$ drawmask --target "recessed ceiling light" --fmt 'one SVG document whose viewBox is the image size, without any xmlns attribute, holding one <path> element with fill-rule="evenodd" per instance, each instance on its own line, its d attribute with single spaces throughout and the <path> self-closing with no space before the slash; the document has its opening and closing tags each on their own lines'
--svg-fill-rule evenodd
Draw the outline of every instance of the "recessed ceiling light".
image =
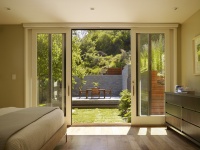
<svg viewBox="0 0 200 150">
<path fill-rule="evenodd" d="M 94 7 L 91 7 L 90 10 L 95 10 Z"/>
<path fill-rule="evenodd" d="M 179 7 L 174 7 L 174 10 L 177 10 L 178 8 Z"/>
<path fill-rule="evenodd" d="M 12 8 L 6 7 L 5 8 L 6 10 L 10 11 L 11 9 Z"/>
</svg>

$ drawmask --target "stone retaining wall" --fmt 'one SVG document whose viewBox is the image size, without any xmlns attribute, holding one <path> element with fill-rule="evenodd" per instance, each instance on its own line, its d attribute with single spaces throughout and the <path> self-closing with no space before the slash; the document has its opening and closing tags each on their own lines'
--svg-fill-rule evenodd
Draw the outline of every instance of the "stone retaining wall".
<svg viewBox="0 0 200 150">
<path fill-rule="evenodd" d="M 121 75 L 91 75 L 85 76 L 84 80 L 86 81 L 86 84 L 83 85 L 82 90 L 85 90 L 94 87 L 93 82 L 97 82 L 99 83 L 99 87 L 105 89 L 111 89 L 112 91 L 112 96 L 116 96 L 119 97 L 120 92 L 123 90 L 128 89 L 130 92 L 131 88 L 131 65 L 125 65 L 123 69 Z M 79 91 L 79 87 L 81 87 L 81 81 L 80 79 L 76 77 L 75 80 L 77 83 L 72 90 L 72 96 L 78 96 Z M 103 96 L 102 94 L 101 96 Z"/>
<path fill-rule="evenodd" d="M 93 82 L 98 82 L 99 84 L 99 88 L 107 89 L 111 89 L 112 91 L 112 96 L 119 96 L 119 94 L 122 90 L 122 75 L 87 75 L 89 76 L 85 76 L 84 80 L 86 81 L 86 84 L 83 85 L 82 90 L 87 90 L 85 89 L 92 88 L 93 86 Z M 80 82 L 81 83 L 79 78 L 76 77 L 75 80 L 77 83 L 74 87 L 74 89 L 72 89 L 72 96 L 78 96 L 79 91 L 79 87 L 81 87 L 81 86 Z"/>
</svg>

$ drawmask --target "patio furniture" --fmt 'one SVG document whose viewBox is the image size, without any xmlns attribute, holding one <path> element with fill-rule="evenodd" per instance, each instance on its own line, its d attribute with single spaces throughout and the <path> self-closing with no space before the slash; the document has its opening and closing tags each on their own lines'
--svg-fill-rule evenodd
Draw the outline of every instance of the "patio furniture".
<svg viewBox="0 0 200 150">
<path fill-rule="evenodd" d="M 88 99 L 88 96 L 89 92 L 93 92 L 92 91 L 92 89 L 86 89 L 86 99 Z M 105 100 L 105 89 L 99 89 L 99 96 L 101 92 L 103 92 L 104 98 Z M 91 93 L 91 94 L 92 94 L 93 93 Z"/>
<path fill-rule="evenodd" d="M 91 98 L 96 95 L 100 98 L 100 92 L 99 88 L 92 88 L 91 91 Z"/>
<path fill-rule="evenodd" d="M 105 94 L 109 94 L 111 99 L 112 91 L 111 89 L 107 89 L 109 90 L 105 90 Z"/>
<path fill-rule="evenodd" d="M 79 88 L 79 100 L 82 94 L 86 94 L 86 90 L 81 90 L 83 89 Z"/>
</svg>

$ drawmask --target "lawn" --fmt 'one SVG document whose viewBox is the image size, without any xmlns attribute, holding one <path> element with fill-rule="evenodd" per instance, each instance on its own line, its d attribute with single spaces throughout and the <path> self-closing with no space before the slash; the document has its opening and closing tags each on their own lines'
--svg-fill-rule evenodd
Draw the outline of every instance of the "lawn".
<svg viewBox="0 0 200 150">
<path fill-rule="evenodd" d="M 72 123 L 125 123 L 125 122 L 121 116 L 119 116 L 119 110 L 116 108 L 87 108 L 89 109 L 83 108 L 85 109 L 80 108 L 76 108 L 72 110 Z"/>
</svg>

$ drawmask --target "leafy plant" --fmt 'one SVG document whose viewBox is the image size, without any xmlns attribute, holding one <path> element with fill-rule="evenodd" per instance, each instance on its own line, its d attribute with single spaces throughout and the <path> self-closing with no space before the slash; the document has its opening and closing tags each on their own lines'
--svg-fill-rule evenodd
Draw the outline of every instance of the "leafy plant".
<svg viewBox="0 0 200 150">
<path fill-rule="evenodd" d="M 62 34 L 51 34 L 51 40 L 52 44 L 51 49 L 52 47 L 51 52 L 52 65 L 50 68 L 49 64 L 49 41 L 49 37 L 50 35 L 45 33 L 43 33 L 37 35 L 37 73 L 39 92 L 39 101 L 40 103 L 46 101 L 46 100 L 50 100 L 50 96 L 47 91 L 48 91 L 48 88 L 50 80 L 49 80 L 51 76 L 53 78 L 53 82 L 61 83 L 62 79 L 62 65 L 63 67 L 62 60 L 62 56 L 63 50 L 62 43 L 63 39 L 62 38 Z M 52 72 L 51 75 L 49 69 L 52 68 Z"/>
<path fill-rule="evenodd" d="M 115 68 L 119 67 L 121 68 L 127 64 L 130 63 L 130 31 L 128 30 L 73 30 L 73 38 L 77 37 L 79 44 L 77 47 L 80 51 L 78 51 L 80 52 L 71 58 L 79 61 L 79 57 L 78 59 L 74 58 L 80 55 L 82 63 L 77 64 L 83 65 L 81 67 L 85 69 L 85 74 L 96 75 L 102 74 L 105 73 L 105 68 Z M 74 69 L 78 68 L 76 63 Z M 79 33 L 83 33 L 83 36 L 79 36 L 82 35 L 82 34 Z M 72 47 L 72 48 L 76 48 L 76 47 Z M 75 81 L 72 83 L 75 83 L 76 85 Z"/>
<path fill-rule="evenodd" d="M 151 64 L 152 68 L 150 69 L 157 71 L 162 74 L 164 69 L 165 58 L 164 51 L 164 43 L 165 43 L 163 34 L 154 34 L 152 38 L 151 45 L 152 45 L 151 56 L 152 60 Z M 149 60 L 148 62 L 149 56 L 149 48 L 147 43 L 148 39 L 148 34 L 143 34 L 141 37 L 141 42 L 142 40 L 140 47 L 140 72 L 142 73 L 148 70 L 149 68 Z"/>
<path fill-rule="evenodd" d="M 127 90 L 123 90 L 120 94 L 120 97 L 119 108 L 118 108 L 120 112 L 120 116 L 121 116 L 128 119 L 128 122 L 131 122 L 131 93 L 126 89 Z"/>
<path fill-rule="evenodd" d="M 84 65 L 84 63 L 81 57 L 80 41 L 79 40 L 77 36 L 73 36 L 72 39 L 72 86 L 74 89 L 74 85 L 77 84 L 75 80 L 75 76 L 77 76 L 81 81 L 81 87 L 87 82 L 84 79 L 85 75 L 87 75 L 86 72 Z"/>
<path fill-rule="evenodd" d="M 99 82 L 93 82 L 94 87 L 98 87 L 99 86 Z"/>
</svg>

